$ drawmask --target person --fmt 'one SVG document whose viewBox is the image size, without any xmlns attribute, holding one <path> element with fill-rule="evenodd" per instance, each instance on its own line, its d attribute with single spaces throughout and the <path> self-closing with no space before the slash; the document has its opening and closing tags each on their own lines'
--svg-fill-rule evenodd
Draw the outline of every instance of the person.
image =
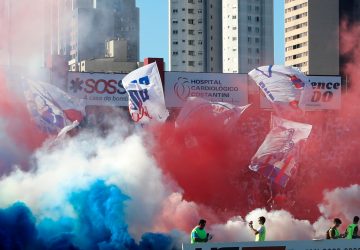
<svg viewBox="0 0 360 250">
<path fill-rule="evenodd" d="M 327 230 L 326 235 L 326 239 L 336 239 L 341 238 L 341 236 L 338 229 L 342 222 L 339 218 L 335 218 L 333 222 L 334 223 L 332 227 L 331 226 L 329 230 Z"/>
<path fill-rule="evenodd" d="M 251 222 L 250 220 L 249 227 L 251 228 L 255 235 L 255 241 L 265 241 L 266 237 L 266 229 L 264 225 L 266 220 L 265 217 L 262 216 L 258 218 L 258 222 L 260 225 L 258 229 L 255 229 L 253 226 L 252 220 Z"/>
<path fill-rule="evenodd" d="M 202 219 L 200 219 L 198 224 L 191 232 L 190 238 L 191 242 L 191 244 L 201 242 L 206 242 L 212 238 L 212 237 L 213 236 L 206 232 L 205 228 L 206 222 L 206 220 Z"/>
<path fill-rule="evenodd" d="M 344 236 L 345 234 L 346 239 L 353 239 L 360 238 L 358 235 L 358 227 L 359 217 L 357 216 L 356 215 L 353 219 L 353 223 L 347 226 Z"/>
</svg>

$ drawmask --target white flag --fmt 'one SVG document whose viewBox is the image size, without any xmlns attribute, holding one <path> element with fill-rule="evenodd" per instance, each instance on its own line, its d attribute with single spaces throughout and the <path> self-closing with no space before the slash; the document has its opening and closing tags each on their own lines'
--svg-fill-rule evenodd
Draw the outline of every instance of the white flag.
<svg viewBox="0 0 360 250">
<path fill-rule="evenodd" d="M 129 111 L 132 118 L 135 122 L 139 122 L 144 123 L 154 120 L 164 122 L 167 118 L 169 114 L 168 110 L 166 109 L 162 84 L 159 72 L 155 62 L 144 66 L 133 71 L 128 74 L 123 78 L 122 83 L 127 92 L 129 96 Z"/>
<path fill-rule="evenodd" d="M 295 109 L 299 108 L 303 109 L 304 107 L 302 100 L 302 95 L 305 89 L 311 89 L 311 85 L 307 77 L 301 72 L 296 68 L 290 66 L 278 65 L 268 65 L 256 68 L 249 72 L 248 74 L 256 83 L 260 88 L 267 98 L 274 106 L 274 108 L 280 108 L 284 109 L 284 107 Z"/>
<path fill-rule="evenodd" d="M 290 177 L 295 170 L 299 162 L 299 156 L 301 149 L 301 142 L 307 139 L 312 129 L 312 125 L 286 120 L 279 117 L 273 116 L 272 121 L 272 128 L 259 148 L 251 160 L 249 168 L 254 171 L 260 171 L 262 174 L 276 183 L 284 187 L 287 183 Z"/>
<path fill-rule="evenodd" d="M 85 105 L 83 101 L 74 97 L 69 96 L 68 94 L 56 86 L 48 83 L 30 80 L 28 79 L 24 84 L 24 92 L 27 103 L 27 106 L 33 118 L 39 127 L 44 131 L 48 133 L 54 134 L 58 133 L 67 126 L 72 125 L 74 121 L 81 122 L 85 115 Z"/>
</svg>

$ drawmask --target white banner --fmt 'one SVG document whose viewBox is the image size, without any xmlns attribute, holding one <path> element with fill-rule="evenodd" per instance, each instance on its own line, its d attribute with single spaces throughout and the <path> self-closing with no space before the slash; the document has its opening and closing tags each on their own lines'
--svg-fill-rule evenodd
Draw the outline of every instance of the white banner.
<svg viewBox="0 0 360 250">
<path fill-rule="evenodd" d="M 156 62 L 149 64 L 135 70 L 126 75 L 123 79 L 123 85 L 128 93 L 129 97 L 129 109 L 132 119 L 136 122 L 149 122 L 150 120 L 165 121 L 169 114 L 165 106 L 164 94 L 161 80 L 159 72 L 157 66 Z"/>
<path fill-rule="evenodd" d="M 312 87 L 310 91 L 306 91 L 303 95 L 302 100 L 306 111 L 325 110 L 336 110 L 341 108 L 341 76 L 308 76 L 310 83 Z M 270 109 L 272 108 L 271 104 L 264 95 L 262 91 L 260 93 L 260 107 L 266 109 Z"/>
<path fill-rule="evenodd" d="M 332 110 L 341 108 L 341 76 L 311 76 L 309 77 L 312 88 L 313 91 L 305 92 L 303 96 L 305 106 L 305 110 L 319 110 L 330 109 Z"/>
<path fill-rule="evenodd" d="M 68 72 L 67 88 L 67 92 L 71 95 L 84 100 L 86 105 L 107 106 L 128 106 L 128 96 L 125 89 L 122 84 L 122 80 L 126 74 L 116 74 L 94 73 L 90 73 Z"/>
<path fill-rule="evenodd" d="M 232 74 L 210 73 L 200 73 L 178 72 L 165 72 L 165 101 L 167 107 L 183 107 L 184 104 L 188 97 L 200 97 L 209 101 L 216 102 L 226 102 L 234 105 L 243 106 L 248 105 L 248 91 L 247 74 Z"/>
</svg>

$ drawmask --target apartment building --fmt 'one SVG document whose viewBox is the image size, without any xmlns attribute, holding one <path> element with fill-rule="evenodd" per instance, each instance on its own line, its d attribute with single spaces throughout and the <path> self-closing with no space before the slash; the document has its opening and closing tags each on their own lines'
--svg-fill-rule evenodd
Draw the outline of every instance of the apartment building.
<svg viewBox="0 0 360 250">
<path fill-rule="evenodd" d="M 169 0 L 169 48 L 170 70 L 175 71 L 206 72 L 222 72 L 222 24 L 221 0 Z"/>
<path fill-rule="evenodd" d="M 68 62 L 70 69 L 75 71 L 79 70 L 80 62 L 84 60 L 104 57 L 106 41 L 113 40 L 127 40 L 127 61 L 137 62 L 139 59 L 139 10 L 135 4 L 135 0 L 50 0 L 45 2 L 47 10 L 49 9 L 46 39 L 46 55 L 63 55 Z"/>
<path fill-rule="evenodd" d="M 169 23 L 170 71 L 214 72 L 246 73 L 256 66 L 273 63 L 274 59 L 273 28 L 273 0 L 188 0 L 184 1 L 176 0 L 169 0 Z"/>
<path fill-rule="evenodd" d="M 254 68 L 258 66 L 274 63 L 274 39 L 273 4 L 273 0 L 227 0 L 222 3 L 223 21 L 223 72 L 230 73 L 247 73 Z"/>
<path fill-rule="evenodd" d="M 339 0 L 318 0 L 314 1 L 306 0 L 285 0 L 285 65 L 297 67 L 306 74 L 311 75 L 337 75 L 340 73 L 339 68 L 339 20 L 340 22 Z"/>
</svg>

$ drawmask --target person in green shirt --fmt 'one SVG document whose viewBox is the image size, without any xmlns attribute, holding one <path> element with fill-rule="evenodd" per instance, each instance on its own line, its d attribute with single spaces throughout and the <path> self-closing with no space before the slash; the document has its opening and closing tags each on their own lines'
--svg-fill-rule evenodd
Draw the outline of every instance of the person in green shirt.
<svg viewBox="0 0 360 250">
<path fill-rule="evenodd" d="M 353 219 L 353 223 L 347 226 L 344 236 L 345 234 L 346 239 L 353 239 L 360 238 L 358 235 L 358 227 L 359 217 L 357 216 L 356 215 Z"/>
<path fill-rule="evenodd" d="M 339 218 L 335 218 L 333 222 L 334 222 L 333 226 L 331 227 L 330 228 L 326 233 L 326 239 L 336 239 L 341 238 L 341 237 L 340 233 L 338 229 L 342 222 Z"/>
<path fill-rule="evenodd" d="M 262 216 L 258 218 L 258 222 L 260 226 L 256 229 L 253 226 L 252 220 L 251 222 L 250 220 L 249 227 L 251 228 L 255 235 L 255 241 L 265 241 L 266 237 L 266 229 L 264 225 L 266 220 L 265 217 Z"/>
<path fill-rule="evenodd" d="M 206 220 L 202 219 L 201 218 L 198 224 L 191 232 L 190 238 L 191 244 L 201 242 L 206 242 L 212 238 L 212 237 L 213 236 L 206 232 L 205 228 L 206 222 Z"/>
</svg>

